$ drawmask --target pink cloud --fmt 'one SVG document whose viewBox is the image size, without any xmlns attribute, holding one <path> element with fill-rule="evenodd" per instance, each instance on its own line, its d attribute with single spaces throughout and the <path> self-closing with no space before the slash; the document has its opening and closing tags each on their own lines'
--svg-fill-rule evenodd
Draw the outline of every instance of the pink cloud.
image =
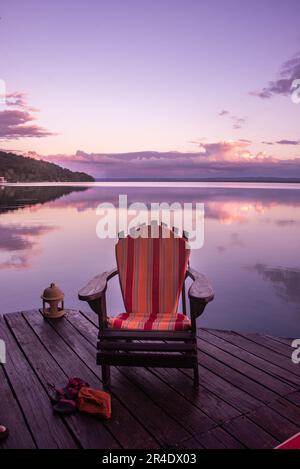
<svg viewBox="0 0 300 469">
<path fill-rule="evenodd" d="M 200 148 L 202 148 L 205 154 L 209 160 L 214 162 L 223 161 L 242 162 L 240 163 L 254 161 L 259 162 L 263 160 L 274 161 L 274 157 L 268 156 L 263 153 L 253 153 L 250 148 L 252 142 L 245 140 L 231 140 L 227 141 L 224 141 L 213 143 L 200 144 Z"/>
<path fill-rule="evenodd" d="M 241 129 L 244 124 L 246 123 L 247 119 L 246 117 L 242 117 L 231 114 L 230 112 L 226 110 L 221 110 L 223 111 L 219 112 L 219 116 L 224 117 L 228 117 L 232 122 L 232 128 L 236 130 Z"/>
<path fill-rule="evenodd" d="M 23 92 L 6 93 L 6 105 L 7 109 L 0 111 L 0 139 L 13 139 L 39 137 L 37 138 L 50 136 L 55 134 L 40 126 L 31 122 L 37 119 L 36 118 L 33 113 L 38 111 L 37 109 L 29 106 L 27 102 L 27 95 Z"/>
<path fill-rule="evenodd" d="M 290 59 L 283 63 L 279 72 L 277 79 L 269 82 L 267 86 L 266 86 L 260 90 L 250 92 L 250 95 L 258 97 L 264 99 L 268 99 L 274 96 L 279 95 L 288 96 L 290 93 L 292 84 L 294 79 L 298 79 L 300 76 L 300 51 Z"/>
<path fill-rule="evenodd" d="M 240 140 L 207 143 L 199 142 L 199 152 L 184 153 L 172 151 L 164 152 L 144 151 L 140 152 L 107 154 L 101 153 L 86 153 L 78 150 L 75 155 L 50 155 L 42 158 L 54 162 L 73 170 L 85 171 L 97 178 L 108 179 L 152 178 L 156 179 L 169 178 L 192 179 L 218 177 L 296 177 L 300 172 L 300 158 L 285 160 L 276 158 L 263 152 L 256 153 L 252 150 L 250 141 Z"/>
<path fill-rule="evenodd" d="M 254 157 L 260 160 L 264 158 L 271 158 L 261 154 L 253 154 L 249 149 L 251 142 L 248 140 L 229 140 L 212 143 L 197 142 L 199 148 L 199 152 L 185 152 L 187 153 L 173 151 L 165 152 L 149 151 L 145 151 L 126 153 L 86 153 L 82 151 L 78 151 L 73 155 L 50 155 L 44 158 L 53 161 L 68 161 L 111 165 L 118 164 L 116 165 L 129 164 L 151 166 L 156 164 L 163 165 L 168 165 L 171 163 L 184 163 L 197 165 L 201 162 L 214 161 L 239 161 L 252 160 Z"/>
</svg>

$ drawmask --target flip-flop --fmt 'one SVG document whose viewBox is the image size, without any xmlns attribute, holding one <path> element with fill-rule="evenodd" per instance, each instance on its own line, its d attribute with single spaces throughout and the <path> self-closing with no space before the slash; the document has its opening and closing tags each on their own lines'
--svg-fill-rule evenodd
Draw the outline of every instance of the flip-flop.
<svg viewBox="0 0 300 469">
<path fill-rule="evenodd" d="M 68 415 L 74 413 L 77 409 L 77 400 L 80 389 L 84 386 L 89 388 L 89 384 L 79 378 L 70 378 L 65 388 L 57 388 L 53 387 L 52 392 L 50 392 L 50 399 L 53 405 L 53 411 L 61 414 Z"/>
<path fill-rule="evenodd" d="M 0 441 L 1 441 L 5 440 L 8 436 L 9 432 L 8 427 L 7 429 L 4 425 L 0 425 Z"/>
<path fill-rule="evenodd" d="M 53 389 L 50 393 L 50 402 L 51 400 L 52 404 L 56 404 L 61 399 L 65 398 L 64 390 L 63 389 L 59 389 L 53 388 Z"/>
<path fill-rule="evenodd" d="M 73 399 L 77 399 L 78 398 L 78 394 L 81 388 L 84 387 L 89 387 L 89 384 L 87 383 L 83 380 L 79 378 L 73 378 L 68 381 L 67 385 L 64 389 L 65 397 Z"/>
<path fill-rule="evenodd" d="M 75 413 L 77 410 L 77 406 L 75 402 L 75 401 L 67 399 L 59 399 L 59 400 L 53 407 L 54 412 L 65 415 L 69 415 Z"/>
<path fill-rule="evenodd" d="M 58 402 L 62 399 L 73 400 L 78 397 L 78 392 L 80 391 L 74 390 L 72 389 L 74 388 L 68 388 L 67 386 L 61 389 L 55 388 L 50 392 L 50 399 L 52 403 L 52 404 L 56 404 Z"/>
</svg>

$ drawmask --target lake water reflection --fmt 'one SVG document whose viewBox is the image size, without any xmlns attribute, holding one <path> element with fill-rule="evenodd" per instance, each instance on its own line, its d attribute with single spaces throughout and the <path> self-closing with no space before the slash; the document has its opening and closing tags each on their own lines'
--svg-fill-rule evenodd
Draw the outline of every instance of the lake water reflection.
<svg viewBox="0 0 300 469">
<path fill-rule="evenodd" d="M 105 186 L 80 187 L 60 186 L 2 187 L 0 191 L 0 313 L 36 308 L 40 305 L 40 296 L 44 288 L 52 281 L 60 285 L 66 294 L 66 307 L 78 308 L 86 306 L 77 300 L 77 290 L 94 275 L 115 265 L 114 246 L 116 240 L 110 239 L 101 240 L 96 235 L 96 225 L 99 218 L 96 213 L 96 208 L 100 202 L 113 202 L 117 207 L 119 194 L 128 194 L 128 203 L 137 202 L 191 202 L 205 203 L 205 240 L 203 248 L 191 252 L 191 266 L 207 275 L 213 284 L 216 294 L 215 300 L 209 305 L 199 324 L 205 327 L 259 332 L 300 338 L 300 189 L 287 185 L 280 187 L 256 184 L 234 187 L 228 185 L 192 185 L 184 188 L 175 183 L 170 187 L 142 185 L 129 187 Z M 112 282 L 108 292 L 108 307 L 114 313 L 124 310 L 117 280 Z"/>
</svg>

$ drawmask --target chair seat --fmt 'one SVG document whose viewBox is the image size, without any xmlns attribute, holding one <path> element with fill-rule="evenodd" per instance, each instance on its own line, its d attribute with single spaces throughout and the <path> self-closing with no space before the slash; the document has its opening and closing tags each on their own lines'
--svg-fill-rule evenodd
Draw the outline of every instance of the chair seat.
<svg viewBox="0 0 300 469">
<path fill-rule="evenodd" d="M 134 314 L 122 313 L 116 316 L 108 318 L 108 327 L 116 329 L 145 330 L 151 330 L 180 331 L 187 330 L 191 328 L 191 323 L 189 318 L 185 315 L 181 313 L 177 313 L 169 317 L 166 315 L 160 316 L 142 315 Z"/>
</svg>

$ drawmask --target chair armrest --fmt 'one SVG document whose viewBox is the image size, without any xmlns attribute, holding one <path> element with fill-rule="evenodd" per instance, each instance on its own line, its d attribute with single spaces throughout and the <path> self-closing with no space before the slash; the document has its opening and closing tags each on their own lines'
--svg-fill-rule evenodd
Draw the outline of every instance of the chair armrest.
<svg viewBox="0 0 300 469">
<path fill-rule="evenodd" d="M 212 287 L 209 281 L 204 275 L 189 267 L 187 270 L 187 274 L 193 281 L 193 282 L 189 289 L 188 294 L 189 298 L 195 300 L 199 300 L 199 301 L 207 303 L 213 300 L 214 296 L 214 292 Z"/>
<path fill-rule="evenodd" d="M 107 282 L 113 277 L 118 274 L 118 269 L 113 269 L 113 270 L 96 275 L 93 279 L 89 281 L 87 285 L 80 289 L 78 293 L 78 297 L 80 300 L 90 302 L 99 299 L 105 293 L 107 286 Z"/>
</svg>

